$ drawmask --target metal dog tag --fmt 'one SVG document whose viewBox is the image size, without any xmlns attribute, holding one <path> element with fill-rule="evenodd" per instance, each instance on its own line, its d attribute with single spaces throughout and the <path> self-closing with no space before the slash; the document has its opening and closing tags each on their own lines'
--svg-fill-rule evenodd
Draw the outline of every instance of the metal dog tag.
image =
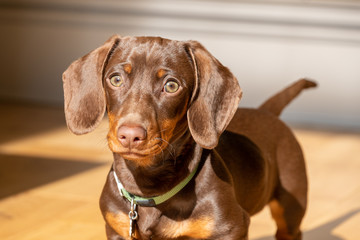
<svg viewBox="0 0 360 240">
<path fill-rule="evenodd" d="M 129 215 L 130 223 L 129 230 L 129 234 L 130 238 L 133 238 L 135 233 L 134 228 L 135 222 L 138 218 L 138 214 L 136 210 L 137 205 L 134 203 L 134 199 L 132 199 L 131 203 L 131 207 L 128 217 Z"/>
</svg>

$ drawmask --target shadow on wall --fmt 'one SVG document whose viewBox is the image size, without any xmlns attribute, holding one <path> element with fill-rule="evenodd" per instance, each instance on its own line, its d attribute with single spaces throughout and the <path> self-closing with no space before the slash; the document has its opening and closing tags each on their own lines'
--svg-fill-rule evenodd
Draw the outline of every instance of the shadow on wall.
<svg viewBox="0 0 360 240">
<path fill-rule="evenodd" d="M 353 216 L 360 212 L 360 208 L 355 210 L 351 211 L 330 222 L 324 224 L 313 229 L 303 232 L 303 239 L 306 240 L 317 240 L 321 239 L 332 240 L 346 240 L 342 238 L 334 235 L 333 235 L 332 231 L 338 226 L 345 222 Z M 265 236 L 267 237 L 263 237 L 254 239 L 255 240 L 274 240 L 274 236 Z"/>
</svg>

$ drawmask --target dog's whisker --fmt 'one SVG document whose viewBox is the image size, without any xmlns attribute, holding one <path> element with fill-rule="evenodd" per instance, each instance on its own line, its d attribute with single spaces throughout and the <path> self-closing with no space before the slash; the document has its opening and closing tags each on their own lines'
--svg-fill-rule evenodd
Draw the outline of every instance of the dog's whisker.
<svg viewBox="0 0 360 240">
<path fill-rule="evenodd" d="M 165 162 L 164 152 L 162 146 L 161 148 L 161 144 L 158 143 L 157 145 L 158 145 L 161 151 L 162 158 L 163 162 L 163 166 Z M 155 158 L 155 155 L 152 157 Z"/>
<path fill-rule="evenodd" d="M 164 142 L 168 144 L 167 145 L 172 149 L 166 148 L 166 151 L 167 149 L 170 155 L 173 159 L 176 165 L 176 151 L 174 147 L 174 146 L 167 141 L 161 138 L 154 138 L 156 139 Z M 161 147 L 160 148 L 163 150 Z"/>
<path fill-rule="evenodd" d="M 163 129 L 158 132 L 159 133 L 161 133 L 166 131 L 170 128 L 165 128 L 167 129 Z"/>
<path fill-rule="evenodd" d="M 173 149 L 174 149 L 173 145 L 169 143 L 169 142 L 162 138 L 156 138 L 166 143 Z"/>
<path fill-rule="evenodd" d="M 171 144 L 167 141 L 162 138 L 156 138 L 154 139 L 160 140 L 166 143 L 167 143 L 167 145 L 171 147 L 174 151 L 175 154 L 175 148 L 171 145 L 173 144 Z"/>
</svg>

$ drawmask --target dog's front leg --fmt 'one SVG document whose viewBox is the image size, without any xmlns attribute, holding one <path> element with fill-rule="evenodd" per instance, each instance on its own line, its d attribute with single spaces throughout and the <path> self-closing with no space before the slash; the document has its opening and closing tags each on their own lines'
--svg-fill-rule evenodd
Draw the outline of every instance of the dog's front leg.
<svg viewBox="0 0 360 240">
<path fill-rule="evenodd" d="M 228 240 L 248 240 L 248 231 L 250 222 L 250 218 L 248 214 L 247 213 L 243 211 L 242 218 L 239 222 L 239 220 L 235 223 L 236 225 L 231 231 L 229 235 L 229 237 L 225 237 L 221 238 L 220 236 L 219 240 Z"/>
<path fill-rule="evenodd" d="M 234 209 L 232 213 L 224 215 L 225 219 L 227 217 L 226 221 L 225 222 L 223 218 L 223 222 L 217 221 L 216 225 L 216 229 L 214 229 L 214 234 L 212 239 L 221 240 L 248 240 L 248 230 L 250 222 L 250 218 L 248 213 L 242 209 L 240 211 Z"/>
<path fill-rule="evenodd" d="M 107 223 L 106 226 L 106 235 L 108 240 L 126 240 L 126 239 L 117 234 Z"/>
</svg>

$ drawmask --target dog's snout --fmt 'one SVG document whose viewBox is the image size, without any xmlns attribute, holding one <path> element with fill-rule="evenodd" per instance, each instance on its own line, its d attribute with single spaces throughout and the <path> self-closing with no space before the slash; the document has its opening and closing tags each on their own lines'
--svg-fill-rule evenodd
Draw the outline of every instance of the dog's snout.
<svg viewBox="0 0 360 240">
<path fill-rule="evenodd" d="M 146 139 L 147 134 L 145 129 L 144 128 L 140 126 L 135 126 L 123 125 L 119 127 L 117 134 L 118 134 L 118 138 L 123 147 L 128 148 L 135 147 L 137 146 Z"/>
</svg>

